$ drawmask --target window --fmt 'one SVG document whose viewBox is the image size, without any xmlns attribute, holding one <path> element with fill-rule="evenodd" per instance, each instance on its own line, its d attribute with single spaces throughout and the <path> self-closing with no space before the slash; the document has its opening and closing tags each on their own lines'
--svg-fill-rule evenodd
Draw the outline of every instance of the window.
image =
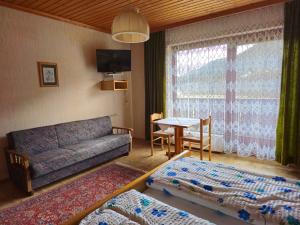
<svg viewBox="0 0 300 225">
<path fill-rule="evenodd" d="M 225 152 L 237 152 L 243 156 L 255 155 L 259 158 L 266 159 L 275 159 L 275 136 L 279 103 L 281 72 L 282 48 L 283 43 L 281 38 L 274 38 L 270 32 L 260 31 L 260 32 L 244 35 L 234 36 L 217 40 L 199 42 L 174 46 L 170 46 L 167 51 L 168 62 L 167 79 L 167 115 L 175 117 L 204 118 L 211 114 L 213 122 L 213 135 L 223 135 L 223 144 Z"/>
</svg>

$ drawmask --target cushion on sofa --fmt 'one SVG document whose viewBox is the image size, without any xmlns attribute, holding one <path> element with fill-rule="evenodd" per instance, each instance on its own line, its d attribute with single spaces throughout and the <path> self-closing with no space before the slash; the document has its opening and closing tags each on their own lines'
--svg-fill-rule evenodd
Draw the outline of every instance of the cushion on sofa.
<svg viewBox="0 0 300 225">
<path fill-rule="evenodd" d="M 130 142 L 131 138 L 129 134 L 110 134 L 112 135 L 107 135 L 103 137 L 91 140 L 84 141 L 78 144 L 65 146 L 66 149 L 75 150 L 73 151 L 80 152 L 91 152 L 86 154 L 92 154 L 92 152 L 101 153 L 117 148 L 123 145 L 131 143 Z"/>
<path fill-rule="evenodd" d="M 58 141 L 56 133 L 55 128 L 54 126 L 44 126 L 46 127 L 42 127 L 24 130 L 12 132 L 7 135 L 8 136 L 9 144 L 11 149 L 16 149 L 16 151 L 27 154 L 32 155 L 45 151 L 58 148 Z"/>
<path fill-rule="evenodd" d="M 82 141 L 98 138 L 112 133 L 112 126 L 111 122 L 110 117 L 106 116 L 104 117 L 103 117 L 92 119 L 72 122 L 59 124 L 55 125 L 56 132 L 58 137 L 59 146 L 62 147 L 69 145 L 72 145 L 80 143 Z"/>
<path fill-rule="evenodd" d="M 101 164 L 117 157 L 119 157 L 129 152 L 129 145 L 125 145 L 118 148 L 99 155 L 92 158 L 81 161 L 75 164 L 70 165 L 42 176 L 36 177 L 32 180 L 32 186 L 34 189 L 40 187 L 58 180 L 71 175 L 75 174 L 84 170 Z"/>
<path fill-rule="evenodd" d="M 74 153 L 72 150 L 66 149 L 58 148 L 38 153 L 40 154 L 31 155 L 29 159 L 30 161 L 30 166 L 31 174 L 33 178 L 38 177 L 42 175 L 44 175 L 66 166 L 71 165 L 77 162 L 76 158 L 74 157 Z"/>
<path fill-rule="evenodd" d="M 111 134 L 113 135 L 108 135 L 103 137 L 92 140 L 84 141 L 78 144 L 66 146 L 64 147 L 66 148 L 74 151 L 74 156 L 83 160 L 87 159 L 112 150 L 130 143 L 130 135 L 128 134 Z"/>
<path fill-rule="evenodd" d="M 69 155 L 68 153 L 72 154 L 73 152 L 71 150 L 67 149 L 59 148 L 55 148 L 57 149 L 53 149 L 46 151 L 44 151 L 34 155 L 31 155 L 29 156 L 30 164 L 37 162 L 42 162 L 50 160 L 55 160 L 53 159 L 59 158 L 63 156 Z"/>
<path fill-rule="evenodd" d="M 51 150 L 30 157 L 32 174 L 33 177 L 38 177 L 77 163 L 97 156 L 109 151 L 128 144 L 130 143 L 130 135 L 126 134 L 118 134 L 114 135 L 109 135 L 99 138 L 91 140 L 84 141 L 78 144 L 66 146 L 63 148 Z"/>
</svg>

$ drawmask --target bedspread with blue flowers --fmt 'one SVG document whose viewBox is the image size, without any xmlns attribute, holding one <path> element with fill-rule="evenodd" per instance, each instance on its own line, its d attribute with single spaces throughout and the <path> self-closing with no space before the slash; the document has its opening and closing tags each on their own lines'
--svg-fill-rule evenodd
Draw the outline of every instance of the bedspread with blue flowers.
<svg viewBox="0 0 300 225">
<path fill-rule="evenodd" d="M 277 176 L 266 176 L 235 168 L 229 165 L 199 160 L 191 157 L 187 157 L 171 162 L 153 174 L 147 181 L 147 185 L 151 188 L 162 190 L 166 194 L 176 196 L 210 208 L 216 209 L 224 213 L 253 224 L 269 224 L 292 225 L 300 225 L 300 181 Z"/>
<path fill-rule="evenodd" d="M 110 224 L 117 225 L 137 225 L 139 224 L 135 222 L 126 217 L 121 214 L 109 209 L 97 209 L 83 219 L 81 221 L 79 225 L 112 225 Z"/>
<path fill-rule="evenodd" d="M 169 225 L 214 225 L 214 224 L 186 212 L 173 207 L 153 198 L 139 192 L 135 190 L 131 190 L 115 197 L 105 203 L 101 208 L 96 210 L 90 214 L 81 221 L 80 225 L 107 225 L 111 224 L 116 225 L 133 225 L 137 224 L 152 225 L 160 224 Z"/>
</svg>

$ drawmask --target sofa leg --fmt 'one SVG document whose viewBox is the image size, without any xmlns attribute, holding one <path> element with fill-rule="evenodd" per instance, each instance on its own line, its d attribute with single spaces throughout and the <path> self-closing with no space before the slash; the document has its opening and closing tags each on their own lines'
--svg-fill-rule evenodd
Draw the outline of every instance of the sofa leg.
<svg viewBox="0 0 300 225">
<path fill-rule="evenodd" d="M 34 191 L 33 190 L 28 192 L 27 191 L 27 196 L 33 196 L 34 195 Z"/>
</svg>

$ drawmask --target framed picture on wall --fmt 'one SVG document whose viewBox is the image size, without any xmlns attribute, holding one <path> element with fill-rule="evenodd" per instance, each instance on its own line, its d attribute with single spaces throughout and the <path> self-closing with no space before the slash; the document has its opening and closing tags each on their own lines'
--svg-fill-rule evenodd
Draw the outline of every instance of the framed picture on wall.
<svg viewBox="0 0 300 225">
<path fill-rule="evenodd" d="M 43 87 L 52 87 L 59 86 L 58 77 L 57 65 L 56 63 L 42 62 L 38 62 L 38 67 L 40 86 Z"/>
</svg>

